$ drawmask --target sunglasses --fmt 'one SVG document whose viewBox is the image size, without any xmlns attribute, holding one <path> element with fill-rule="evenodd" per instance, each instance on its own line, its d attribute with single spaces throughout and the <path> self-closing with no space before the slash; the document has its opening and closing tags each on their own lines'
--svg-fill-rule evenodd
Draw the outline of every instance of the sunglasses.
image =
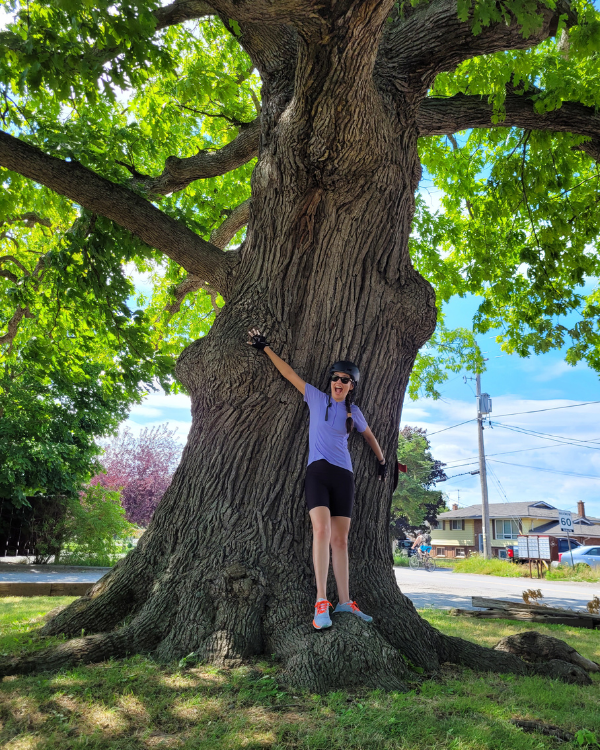
<svg viewBox="0 0 600 750">
<path fill-rule="evenodd" d="M 331 382 L 336 382 L 339 380 L 345 385 L 352 381 L 352 378 L 346 377 L 342 377 L 335 375 L 330 378 Z"/>
</svg>

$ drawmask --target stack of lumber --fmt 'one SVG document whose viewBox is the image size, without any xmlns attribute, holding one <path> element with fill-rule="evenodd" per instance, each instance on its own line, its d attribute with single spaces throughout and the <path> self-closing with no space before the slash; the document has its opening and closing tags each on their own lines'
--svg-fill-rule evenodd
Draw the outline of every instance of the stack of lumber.
<svg viewBox="0 0 600 750">
<path fill-rule="evenodd" d="M 484 597 L 472 596 L 472 606 L 484 608 L 484 612 L 480 610 L 452 609 L 450 614 L 476 618 L 493 619 L 506 619 L 553 624 L 562 624 L 591 629 L 600 628 L 600 615 L 582 611 L 528 604 L 523 602 L 493 599 Z"/>
</svg>

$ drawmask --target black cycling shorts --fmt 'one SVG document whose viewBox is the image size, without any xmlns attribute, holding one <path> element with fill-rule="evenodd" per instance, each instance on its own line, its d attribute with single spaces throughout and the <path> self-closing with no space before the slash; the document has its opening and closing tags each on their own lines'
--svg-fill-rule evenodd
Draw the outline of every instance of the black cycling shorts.
<svg viewBox="0 0 600 750">
<path fill-rule="evenodd" d="M 340 516 L 351 517 L 354 501 L 354 477 L 353 472 L 330 463 L 324 459 L 312 462 L 307 468 L 305 482 L 305 491 L 306 503 L 309 511 L 318 506 L 324 506 L 329 508 L 331 516 Z"/>
</svg>

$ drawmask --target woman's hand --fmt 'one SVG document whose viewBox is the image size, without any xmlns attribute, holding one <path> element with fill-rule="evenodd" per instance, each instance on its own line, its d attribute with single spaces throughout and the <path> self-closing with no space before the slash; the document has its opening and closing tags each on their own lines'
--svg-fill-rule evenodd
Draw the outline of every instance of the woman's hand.
<svg viewBox="0 0 600 750">
<path fill-rule="evenodd" d="M 249 345 L 260 351 L 264 351 L 265 347 L 270 346 L 270 342 L 268 342 L 265 336 L 261 334 L 260 330 L 256 329 L 251 329 L 248 333 L 250 340 L 246 343 Z"/>
<path fill-rule="evenodd" d="M 384 480 L 387 475 L 388 468 L 384 458 L 383 463 L 379 461 L 378 470 L 378 477 L 379 481 Z"/>
</svg>

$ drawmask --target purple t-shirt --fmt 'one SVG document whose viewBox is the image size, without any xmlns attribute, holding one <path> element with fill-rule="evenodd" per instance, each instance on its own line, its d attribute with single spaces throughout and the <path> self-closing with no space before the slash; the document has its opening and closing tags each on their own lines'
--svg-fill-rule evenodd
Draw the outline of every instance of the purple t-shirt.
<svg viewBox="0 0 600 750">
<path fill-rule="evenodd" d="M 348 439 L 348 434 L 346 430 L 346 421 L 347 415 L 345 402 L 336 402 L 332 397 L 328 415 L 328 421 L 325 421 L 325 414 L 329 396 L 307 383 L 305 387 L 304 401 L 308 404 L 310 412 L 309 441 L 309 452 L 308 465 L 315 461 L 323 459 L 336 466 L 352 471 L 352 464 L 347 445 Z M 368 425 L 360 409 L 353 403 L 351 410 L 355 428 L 362 433 L 367 429 Z"/>
</svg>

